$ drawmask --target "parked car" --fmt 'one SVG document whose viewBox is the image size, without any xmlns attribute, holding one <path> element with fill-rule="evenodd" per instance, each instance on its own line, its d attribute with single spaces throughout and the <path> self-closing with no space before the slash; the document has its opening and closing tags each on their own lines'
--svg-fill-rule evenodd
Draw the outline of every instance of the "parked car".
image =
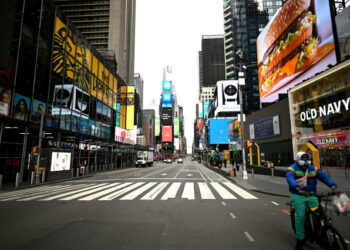
<svg viewBox="0 0 350 250">
<path fill-rule="evenodd" d="M 183 159 L 182 158 L 178 158 L 177 161 L 177 163 L 183 163 Z"/>
<path fill-rule="evenodd" d="M 167 163 L 172 163 L 172 160 L 171 159 L 167 159 Z"/>
<path fill-rule="evenodd" d="M 163 163 L 167 163 L 168 161 L 168 159 L 164 158 L 163 159 Z"/>
</svg>

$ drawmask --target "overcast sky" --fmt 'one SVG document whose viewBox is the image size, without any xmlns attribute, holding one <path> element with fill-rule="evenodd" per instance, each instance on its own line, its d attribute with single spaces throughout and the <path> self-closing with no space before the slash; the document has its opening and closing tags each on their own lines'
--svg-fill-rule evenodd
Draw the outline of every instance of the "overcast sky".
<svg viewBox="0 0 350 250">
<path fill-rule="evenodd" d="M 187 141 L 188 153 L 191 153 L 191 149 L 193 137 L 193 124 L 195 116 L 195 105 L 198 101 L 199 83 L 198 53 L 201 49 L 201 41 L 202 35 L 214 35 L 223 34 L 223 0 L 137 0 L 136 15 L 135 73 L 140 73 L 144 81 L 144 100 L 143 98 L 144 109 L 156 107 L 151 106 L 152 99 L 155 99 L 158 105 L 161 92 L 162 76 L 162 71 L 164 67 L 171 66 L 173 71 L 173 83 L 176 87 L 178 99 L 178 104 L 184 107 L 185 127 L 185 134 Z"/>
</svg>

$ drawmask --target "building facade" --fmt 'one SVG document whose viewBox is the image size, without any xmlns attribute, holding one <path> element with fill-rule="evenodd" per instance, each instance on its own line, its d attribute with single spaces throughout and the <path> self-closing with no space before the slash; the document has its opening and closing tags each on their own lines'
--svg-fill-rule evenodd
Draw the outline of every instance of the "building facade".
<svg viewBox="0 0 350 250">
<path fill-rule="evenodd" d="M 136 0 L 105 0 L 101 1 L 87 0 L 55 0 L 54 2 L 60 7 L 63 12 L 69 19 L 80 31 L 86 38 L 89 43 L 107 59 L 111 62 L 116 60 L 116 64 L 117 72 L 127 84 L 131 84 L 134 76 L 135 28 Z"/>
<path fill-rule="evenodd" d="M 205 87 L 211 87 L 215 86 L 216 82 L 220 80 L 225 80 L 225 69 L 224 46 L 224 35 L 203 35 L 202 38 L 202 45 L 201 43 L 202 50 L 200 54 L 199 60 L 200 88 Z"/>
<path fill-rule="evenodd" d="M 143 110 L 143 134 L 144 132 L 146 146 L 154 147 L 155 145 L 155 139 L 154 135 L 155 127 L 155 110 L 150 109 L 147 109 Z"/>
<path fill-rule="evenodd" d="M 132 165 L 134 154 L 132 147 L 115 141 L 115 130 L 117 98 L 119 94 L 117 90 L 122 79 L 110 66 L 104 59 L 54 4 L 51 0 L 35 1 L 16 0 L 8 9 L 1 9 L 1 15 L 7 15 L 10 9 L 14 18 L 7 23 L 1 23 L 12 31 L 10 51 L 5 64 L 1 64 L 0 73 L 0 162 L 0 172 L 4 177 L 4 182 L 14 182 L 18 172 L 21 180 L 25 182 L 36 164 L 37 155 L 41 152 L 40 162 L 40 172 L 45 171 L 47 180 L 70 176 L 79 165 L 85 166 L 87 170 L 96 171 L 104 169 Z M 50 168 L 51 154 L 55 150 L 58 158 L 62 151 L 71 160 L 59 169 Z M 128 107 L 133 108 L 133 94 L 128 102 L 124 101 Z M 133 135 L 131 130 L 128 136 Z M 131 138 L 125 138 L 130 142 Z"/>
</svg>

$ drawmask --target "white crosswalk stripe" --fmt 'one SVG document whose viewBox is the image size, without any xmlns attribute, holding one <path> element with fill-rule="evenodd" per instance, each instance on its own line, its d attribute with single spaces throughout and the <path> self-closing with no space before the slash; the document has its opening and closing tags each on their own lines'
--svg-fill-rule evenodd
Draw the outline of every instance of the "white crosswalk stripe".
<svg viewBox="0 0 350 250">
<path fill-rule="evenodd" d="M 184 192 L 183 190 L 182 198 L 188 199 L 189 200 L 193 200 L 195 199 L 194 188 L 194 183 L 192 182 L 188 183 L 185 183 Z"/>
<path fill-rule="evenodd" d="M 101 190 L 113 187 L 114 186 L 118 184 L 115 183 L 113 184 L 111 184 L 104 186 L 89 190 L 86 191 L 81 193 L 78 193 L 74 195 L 62 198 L 59 200 L 63 200 L 66 201 L 71 200 L 82 197 L 83 196 L 94 193 Z"/>
<path fill-rule="evenodd" d="M 236 197 L 229 192 L 222 186 L 219 183 L 213 182 L 210 183 L 212 186 L 218 193 L 223 199 L 236 199 Z"/>
<path fill-rule="evenodd" d="M 70 195 L 84 191 L 98 187 L 106 185 L 108 183 L 102 183 L 104 184 L 94 185 L 89 185 L 88 187 L 78 190 L 76 190 L 53 196 L 42 199 L 39 200 L 41 201 L 48 201 L 61 198 L 62 197 L 68 196 Z"/>
<path fill-rule="evenodd" d="M 199 182 L 198 185 L 200 190 L 201 198 L 204 199 L 215 199 L 215 197 L 211 191 L 208 185 L 206 184 L 208 183 L 203 182 Z"/>
<path fill-rule="evenodd" d="M 180 182 L 174 182 L 176 183 L 172 183 L 172 184 L 165 193 L 162 197 L 161 200 L 166 200 L 170 198 L 175 198 L 178 190 L 181 184 Z"/>
<path fill-rule="evenodd" d="M 158 195 L 166 186 L 167 184 L 168 186 L 168 182 L 163 182 L 158 185 L 152 190 L 146 194 L 146 195 L 141 198 L 141 200 L 154 200 Z"/>
<path fill-rule="evenodd" d="M 129 182 L 126 182 L 128 183 L 124 183 L 112 188 L 110 188 L 106 190 L 99 192 L 95 194 L 89 195 L 91 196 L 84 197 L 78 200 L 87 201 L 89 201 L 103 196 L 112 192 L 123 188 L 133 183 Z"/>
<path fill-rule="evenodd" d="M 167 200 L 177 198 L 191 200 L 199 199 L 204 200 L 233 200 L 237 199 L 235 195 L 236 193 L 240 199 L 254 200 L 259 198 L 230 182 L 225 181 L 223 182 L 152 182 L 147 183 L 143 182 L 122 182 L 91 184 L 65 185 L 51 185 L 30 189 L 4 193 L 0 194 L 0 201 L 50 201 L 54 200 L 63 201 L 71 201 L 75 200 L 82 201 L 110 201 L 118 198 L 121 201 L 144 200 Z"/>
<path fill-rule="evenodd" d="M 99 199 L 100 200 L 112 200 L 138 187 L 139 186 L 144 184 L 144 182 L 139 182 L 141 183 L 136 183 L 132 185 L 118 191 L 106 196 Z"/>
<path fill-rule="evenodd" d="M 136 198 L 138 196 L 144 192 L 148 189 L 157 184 L 156 182 L 151 182 L 147 184 L 138 189 L 127 195 L 119 199 L 122 200 L 132 200 Z"/>
<path fill-rule="evenodd" d="M 236 185 L 232 184 L 234 183 L 227 182 L 223 182 L 223 184 L 225 184 L 227 186 L 233 191 L 242 197 L 242 198 L 247 199 L 256 199 L 258 198 L 244 190 Z"/>
</svg>

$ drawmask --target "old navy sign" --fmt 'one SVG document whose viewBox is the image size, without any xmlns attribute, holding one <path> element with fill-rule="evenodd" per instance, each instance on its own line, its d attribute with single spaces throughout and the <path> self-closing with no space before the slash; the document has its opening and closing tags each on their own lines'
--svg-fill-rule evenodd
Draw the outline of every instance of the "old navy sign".
<svg viewBox="0 0 350 250">
<path fill-rule="evenodd" d="M 310 120 L 314 119 L 318 117 L 322 117 L 327 116 L 331 114 L 340 113 L 342 109 L 348 111 L 350 102 L 350 96 L 349 98 L 337 101 L 337 102 L 330 103 L 327 105 L 325 105 L 318 107 L 318 109 L 313 108 L 306 111 L 304 111 L 300 113 L 300 117 L 301 121 Z"/>
</svg>

